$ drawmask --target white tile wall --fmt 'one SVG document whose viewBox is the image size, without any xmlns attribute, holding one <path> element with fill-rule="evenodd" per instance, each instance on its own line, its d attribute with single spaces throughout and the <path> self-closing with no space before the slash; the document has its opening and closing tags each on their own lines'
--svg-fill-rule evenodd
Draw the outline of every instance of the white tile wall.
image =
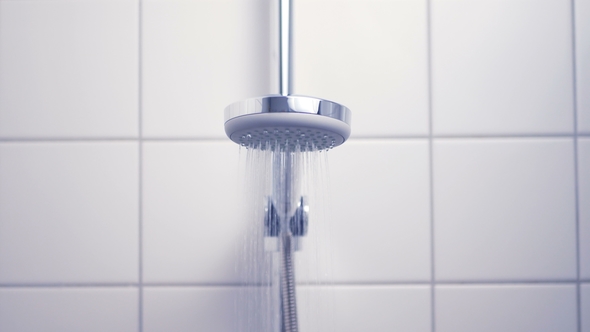
<svg viewBox="0 0 590 332">
<path fill-rule="evenodd" d="M 576 277 L 576 234 L 575 193 L 573 143 L 571 139 L 491 139 L 467 140 L 443 139 L 434 141 L 434 172 L 435 268 L 437 280 L 496 280 L 571 279 Z"/>
<path fill-rule="evenodd" d="M 426 1 L 389 1 L 379 0 L 313 1 L 294 1 L 294 93 L 320 97 L 342 103 L 353 110 L 353 137 L 378 137 L 406 135 L 424 135 L 428 133 L 427 44 Z"/>
<path fill-rule="evenodd" d="M 0 1 L 0 117 L 0 137 L 136 137 L 138 129 L 138 6 L 136 1 L 114 1 L 94 0 L 90 1 Z"/>
<path fill-rule="evenodd" d="M 430 291 L 428 286 L 350 286 L 328 287 L 303 286 L 298 289 L 298 305 L 300 309 L 301 330 L 309 332 L 331 330 L 347 332 L 363 330 L 378 331 L 382 330 L 393 331 L 428 332 L 431 326 L 430 301 Z M 231 287 L 162 287 L 154 288 L 148 286 L 145 290 L 144 326 L 146 331 L 228 331 L 234 331 L 238 328 L 249 331 L 260 331 L 268 322 L 260 321 L 261 315 L 255 312 L 254 307 L 234 308 L 244 303 L 239 301 L 242 297 L 264 296 L 264 289 Z M 317 303 L 318 299 L 321 304 L 313 310 L 308 310 L 310 302 Z M 329 321 L 326 316 L 332 317 Z"/>
<path fill-rule="evenodd" d="M 63 142 L 59 143 L 43 142 L 0 143 L 0 283 L 90 283 L 137 282 L 138 276 L 138 144 L 134 142 Z"/>
<path fill-rule="evenodd" d="M 328 331 L 352 332 L 361 331 L 392 331 L 425 332 L 431 331 L 431 293 L 429 287 L 425 286 L 361 286 L 313 287 L 308 286 L 298 288 L 298 302 L 300 310 L 301 330 L 313 332 Z M 325 319 L 325 317 L 332 317 L 332 319 Z"/>
<path fill-rule="evenodd" d="M 211 331 L 222 332 L 245 331 L 263 331 L 264 321 L 258 321 L 264 317 L 255 311 L 256 307 L 246 305 L 246 301 L 239 301 L 244 298 L 249 298 L 259 294 L 259 290 L 254 288 L 246 289 L 241 289 L 237 287 L 161 287 L 155 288 L 149 287 L 144 290 L 144 318 L 143 323 L 145 332 L 170 331 L 182 332 L 187 331 Z M 248 317 L 242 316 L 242 309 L 249 313 Z M 247 327 L 240 323 L 250 324 Z"/>
<path fill-rule="evenodd" d="M 329 154 L 327 205 L 314 204 L 309 234 L 296 256 L 301 331 L 337 330 L 342 331 L 588 331 L 590 263 L 589 258 L 590 118 L 587 99 L 588 0 L 394 0 L 295 0 L 295 92 L 339 101 L 353 109 L 353 139 Z M 223 109 L 227 104 L 250 96 L 276 92 L 270 0 L 122 0 L 0 0 L 0 331 L 235 331 L 237 326 L 259 332 L 269 318 L 265 292 L 250 284 L 264 282 L 269 267 L 254 234 L 258 223 L 250 223 L 252 197 L 243 197 L 243 153 L 223 136 Z M 249 265 L 248 254 L 259 260 Z"/>
<path fill-rule="evenodd" d="M 148 282 L 182 282 L 217 283 L 234 283 L 240 281 L 240 276 L 236 267 L 242 256 L 239 251 L 247 240 L 244 235 L 248 229 L 249 225 L 244 213 L 240 213 L 240 204 L 241 192 L 237 181 L 239 172 L 238 153 L 239 149 L 232 141 L 218 142 L 150 142 L 144 144 L 143 173 L 143 192 L 144 280 Z"/>
<path fill-rule="evenodd" d="M 590 138 L 584 138 L 578 140 L 578 181 L 579 199 L 578 203 L 580 226 L 580 273 L 582 278 L 590 279 Z"/>
<path fill-rule="evenodd" d="M 578 131 L 590 134 L 590 1 L 586 0 L 574 0 L 575 12 L 575 28 L 576 58 L 576 75 L 578 126 Z"/>
<path fill-rule="evenodd" d="M 489 0 L 478 1 L 466 0 L 432 0 L 432 75 L 433 127 L 435 133 L 457 135 L 476 134 L 573 133 L 573 99 L 571 17 L 570 2 L 561 0 L 531 1 Z"/>
<path fill-rule="evenodd" d="M 493 332 L 497 331 L 516 332 L 528 331 L 551 332 L 577 332 L 576 302 L 576 289 L 574 285 L 505 285 L 483 286 L 441 286 L 436 289 L 436 330 L 440 332 L 465 332 L 470 331 Z"/>
<path fill-rule="evenodd" d="M 231 103 L 247 98 L 271 93 L 270 78 L 270 30 L 269 23 L 270 17 L 268 1 L 258 0 L 237 1 L 233 0 L 175 1 L 147 0 L 142 3 L 142 79 L 143 125 L 144 135 L 148 137 L 225 137 L 223 129 L 223 109 Z"/>
<path fill-rule="evenodd" d="M 590 332 L 590 284 L 585 283 L 581 285 L 581 332 Z"/>
<path fill-rule="evenodd" d="M 330 152 L 329 159 L 330 182 L 328 194 L 329 210 L 328 220 L 332 223 L 331 234 L 321 234 L 325 237 L 331 237 L 330 241 L 319 239 L 311 242 L 317 246 L 309 245 L 301 252 L 303 264 L 313 260 L 315 255 L 329 255 L 331 270 L 327 271 L 328 275 L 318 276 L 320 280 L 357 283 L 368 282 L 386 282 L 416 280 L 426 281 L 430 279 L 430 238 L 428 144 L 427 140 L 384 141 L 353 140 Z M 310 238 L 316 226 L 310 220 Z M 301 275 L 302 280 L 317 277 Z"/>
<path fill-rule="evenodd" d="M 73 332 L 79 331 L 98 332 L 108 331 L 119 332 L 138 331 L 138 291 L 134 288 L 78 288 L 73 288 L 14 288 L 0 289 L 0 331 L 20 332 L 37 331 L 50 331 Z"/>
</svg>

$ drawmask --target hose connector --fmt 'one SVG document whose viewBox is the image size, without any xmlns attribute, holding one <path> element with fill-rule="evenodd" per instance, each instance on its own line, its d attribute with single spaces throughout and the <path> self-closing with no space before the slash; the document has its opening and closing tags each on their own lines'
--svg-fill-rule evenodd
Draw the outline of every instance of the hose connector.
<svg viewBox="0 0 590 332">
<path fill-rule="evenodd" d="M 280 218 L 276 208 L 272 202 L 272 198 L 268 197 L 265 204 L 264 223 L 265 247 L 266 251 L 279 251 L 279 244 L 278 237 L 284 232 L 290 233 L 293 237 L 295 250 L 300 250 L 300 238 L 306 235 L 308 230 L 309 216 L 309 208 L 306 196 L 301 196 L 297 203 L 297 207 L 293 215 L 289 218 L 288 222 L 283 222 Z M 282 225 L 288 225 L 286 227 Z"/>
</svg>

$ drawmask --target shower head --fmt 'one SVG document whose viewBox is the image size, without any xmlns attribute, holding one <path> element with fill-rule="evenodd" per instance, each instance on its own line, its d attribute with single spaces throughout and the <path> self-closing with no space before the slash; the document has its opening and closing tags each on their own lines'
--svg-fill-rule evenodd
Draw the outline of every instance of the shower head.
<svg viewBox="0 0 590 332">
<path fill-rule="evenodd" d="M 312 97 L 287 95 L 270 95 L 237 102 L 225 107 L 225 130 L 228 137 L 233 141 L 243 146 L 258 149 L 310 151 L 330 149 L 341 144 L 349 138 L 351 113 L 347 107 L 334 102 Z"/>
</svg>

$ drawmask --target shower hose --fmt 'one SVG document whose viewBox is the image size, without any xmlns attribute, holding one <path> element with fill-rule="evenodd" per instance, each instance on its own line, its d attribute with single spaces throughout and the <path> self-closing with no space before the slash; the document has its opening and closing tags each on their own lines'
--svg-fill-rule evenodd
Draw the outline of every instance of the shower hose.
<svg viewBox="0 0 590 332">
<path fill-rule="evenodd" d="M 281 260 L 280 282 L 281 292 L 282 324 L 283 332 L 298 332 L 298 326 L 296 302 L 295 285 L 293 265 L 293 253 L 294 249 L 292 241 L 293 237 L 290 231 L 282 233 Z"/>
</svg>

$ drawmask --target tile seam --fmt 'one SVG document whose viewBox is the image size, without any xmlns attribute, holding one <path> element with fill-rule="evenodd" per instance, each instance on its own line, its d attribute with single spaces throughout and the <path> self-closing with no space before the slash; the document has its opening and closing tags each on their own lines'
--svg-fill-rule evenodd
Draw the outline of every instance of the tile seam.
<svg viewBox="0 0 590 332">
<path fill-rule="evenodd" d="M 460 280 L 439 281 L 435 282 L 437 286 L 498 286 L 521 285 L 525 286 L 548 285 L 578 285 L 578 279 L 556 279 L 554 280 Z M 1 283 L 0 289 L 21 288 L 35 289 L 44 288 L 51 288 L 55 289 L 64 288 L 137 288 L 141 285 L 138 283 Z M 376 282 L 358 282 L 298 283 L 297 286 L 316 287 L 347 286 L 355 287 L 360 286 L 380 287 L 393 286 L 430 286 L 432 281 L 408 281 Z M 142 287 L 201 287 L 205 288 L 226 287 L 265 287 L 269 285 L 264 283 L 254 284 L 230 283 L 210 283 L 188 282 L 143 282 Z M 590 283 L 590 280 L 580 280 L 580 283 Z"/>
<path fill-rule="evenodd" d="M 578 153 L 578 140 L 577 103 L 577 85 L 576 30 L 575 0 L 571 0 L 570 3 L 571 26 L 572 58 L 572 76 L 573 120 L 573 127 L 574 135 L 573 139 L 574 169 L 575 210 L 576 250 L 576 322 L 578 332 L 582 332 L 581 291 L 581 276 L 580 245 L 580 225 L 579 202 L 579 171 L 578 162 L 579 158 Z"/>
<path fill-rule="evenodd" d="M 142 0 L 138 0 L 138 60 L 138 176 L 139 180 L 138 187 L 138 310 L 138 331 L 141 332 L 144 330 L 143 325 L 144 304 L 143 289 L 143 101 L 143 86 L 142 82 L 143 76 L 143 56 L 142 52 L 143 40 L 143 33 L 142 29 L 143 21 L 143 5 Z"/>
<path fill-rule="evenodd" d="M 435 263 L 434 208 L 434 185 L 433 138 L 433 98 L 432 89 L 433 85 L 432 80 L 432 29 L 431 14 L 432 0 L 426 0 L 426 27 L 427 75 L 428 114 L 428 159 L 429 163 L 428 167 L 429 187 L 429 196 L 430 248 L 430 267 L 431 271 L 430 278 L 430 306 L 431 332 L 436 332 L 436 299 L 435 288 L 436 284 Z"/>
<path fill-rule="evenodd" d="M 12 143 L 65 142 L 81 143 L 92 142 L 172 142 L 227 142 L 227 139 L 221 138 L 193 137 L 160 137 L 156 138 L 142 137 L 47 137 L 5 137 L 0 139 L 0 143 Z M 590 134 L 582 133 L 574 134 L 517 134 L 461 135 L 407 135 L 393 136 L 371 137 L 353 137 L 348 140 L 351 141 L 397 140 L 428 139 L 463 139 L 467 140 L 490 139 L 527 139 L 570 138 L 581 137 L 586 138 L 590 138 Z"/>
</svg>

